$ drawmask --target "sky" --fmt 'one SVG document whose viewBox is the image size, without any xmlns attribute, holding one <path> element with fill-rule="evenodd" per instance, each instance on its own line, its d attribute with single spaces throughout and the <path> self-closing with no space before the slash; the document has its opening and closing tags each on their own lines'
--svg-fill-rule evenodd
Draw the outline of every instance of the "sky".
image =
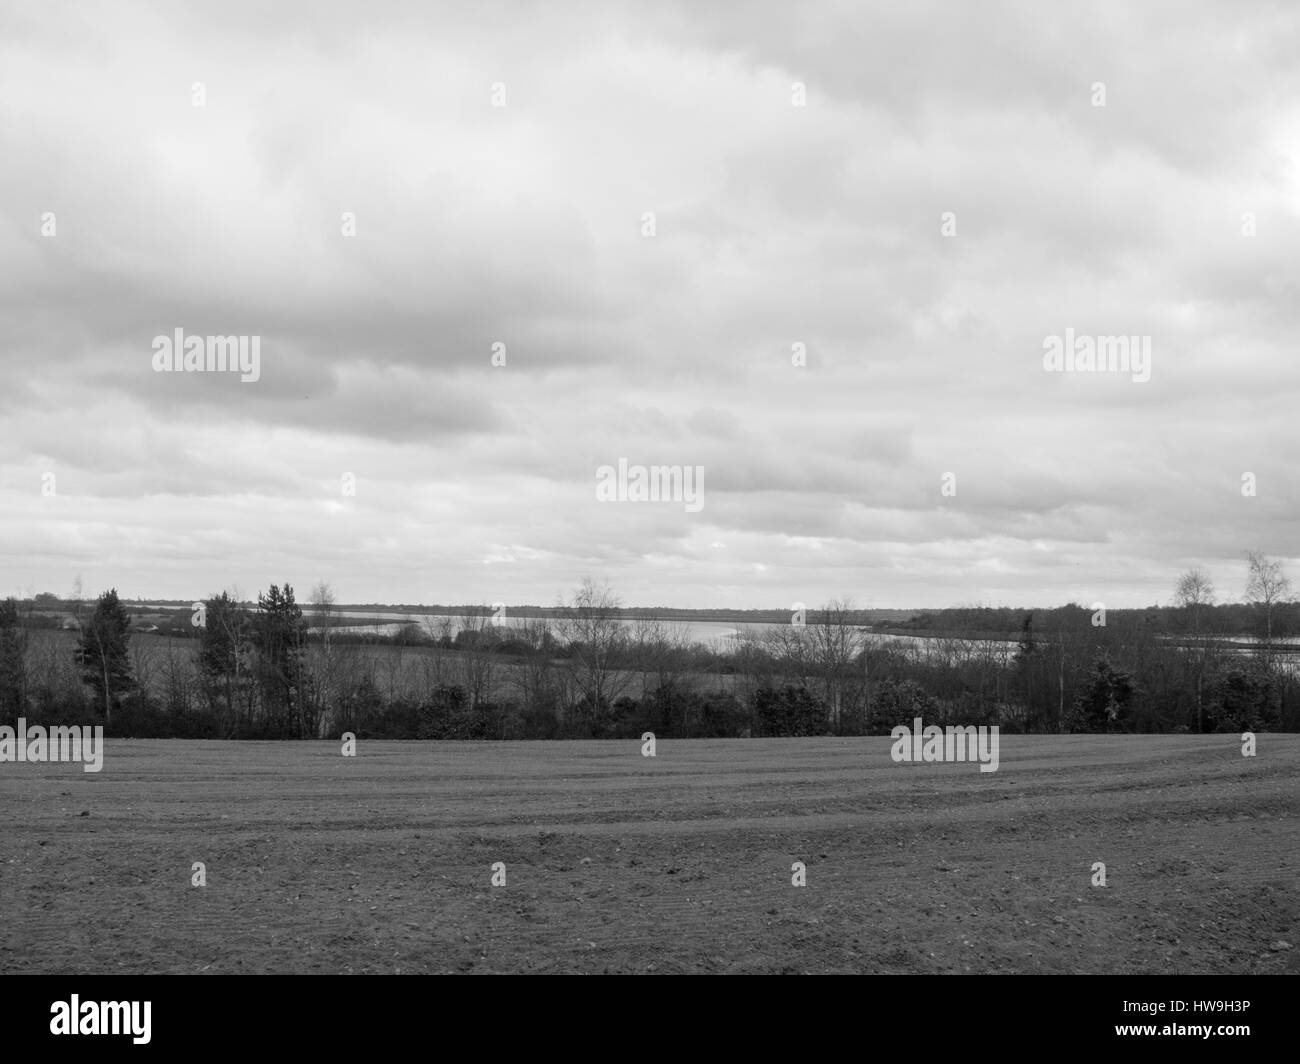
<svg viewBox="0 0 1300 1064">
<path fill-rule="evenodd" d="M 771 608 L 849 598 L 861 608 L 1169 602 L 1180 572 L 1203 566 L 1224 602 L 1243 597 L 1247 548 L 1274 555 L 1300 580 L 1300 505 L 1294 492 L 1300 367 L 1300 7 L 1291 2 L 1039 4 L 252 3 L 0 5 L 0 595 L 116 588 L 126 597 L 179 599 L 329 581 L 339 602 L 556 604 L 589 576 L 635 606 Z M 244 336 L 258 372 L 156 368 L 159 343 L 181 336 Z M 658 501 L 598 496 L 599 469 L 677 467 L 699 494 Z M 1086 351 L 1121 351 L 1107 337 L 1127 337 L 1126 361 L 1089 369 Z M 1056 337 L 1077 359 L 1048 365 Z"/>
</svg>

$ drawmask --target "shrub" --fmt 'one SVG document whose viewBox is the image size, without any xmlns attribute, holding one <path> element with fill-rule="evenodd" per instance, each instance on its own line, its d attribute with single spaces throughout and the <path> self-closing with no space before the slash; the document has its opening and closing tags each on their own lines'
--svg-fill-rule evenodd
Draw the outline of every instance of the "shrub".
<svg viewBox="0 0 1300 1064">
<path fill-rule="evenodd" d="M 758 689 L 754 698 L 754 716 L 758 734 L 766 736 L 807 736 L 825 734 L 827 730 L 827 706 L 804 686 L 796 687 L 787 685 L 779 690 L 768 687 Z"/>
<path fill-rule="evenodd" d="M 1280 717 L 1281 694 L 1271 675 L 1237 667 L 1229 669 L 1213 678 L 1208 687 L 1205 711 L 1205 717 L 1208 730 L 1220 733 L 1267 730 L 1276 726 Z"/>
<path fill-rule="evenodd" d="M 750 730 L 750 716 L 744 705 L 730 692 L 718 691 L 697 698 L 699 703 L 699 734 L 704 736 L 729 738 L 742 736 Z"/>
<path fill-rule="evenodd" d="M 911 727 L 915 718 L 920 717 L 937 723 L 940 716 L 940 704 L 917 683 L 911 680 L 899 681 L 891 678 L 883 680 L 873 693 L 868 720 L 868 734 L 888 735 L 895 726 L 902 724 Z"/>
<path fill-rule="evenodd" d="M 1071 732 L 1113 732 L 1127 730 L 1131 720 L 1130 705 L 1135 689 L 1131 675 L 1114 668 L 1102 657 L 1094 662 L 1093 669 L 1067 716 L 1066 724 Z"/>
</svg>

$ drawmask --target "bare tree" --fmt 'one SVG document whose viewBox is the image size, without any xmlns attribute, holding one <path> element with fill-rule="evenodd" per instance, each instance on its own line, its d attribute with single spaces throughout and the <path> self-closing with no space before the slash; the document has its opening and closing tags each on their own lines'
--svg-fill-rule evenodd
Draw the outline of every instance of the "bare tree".
<svg viewBox="0 0 1300 1064">
<path fill-rule="evenodd" d="M 468 695 L 468 707 L 471 714 L 482 701 L 490 701 L 498 666 L 496 651 L 499 630 L 493 622 L 494 612 L 491 607 L 484 605 L 473 608 L 461 618 L 461 630 L 457 637 L 458 653 L 456 659 L 456 672 L 458 681 Z"/>
<path fill-rule="evenodd" d="M 196 660 L 189 647 L 177 648 L 178 640 L 167 636 L 164 678 L 167 694 L 166 700 L 169 712 L 191 713 L 197 705 L 201 690 Z"/>
<path fill-rule="evenodd" d="M 619 600 L 607 585 L 597 585 L 587 577 L 563 607 L 557 627 L 562 639 L 573 649 L 573 680 L 590 713 L 597 713 L 608 709 L 630 684 L 632 675 L 624 666 L 624 653 L 628 643 L 628 631 L 622 619 Z"/>
<path fill-rule="evenodd" d="M 1203 569 L 1195 568 L 1181 574 L 1175 590 L 1175 602 L 1190 618 L 1195 644 L 1189 651 L 1192 655 L 1194 696 L 1197 716 L 1197 732 L 1203 731 L 1203 679 L 1206 667 L 1206 650 L 1201 638 L 1204 614 L 1207 607 L 1213 604 L 1215 592 L 1209 575 Z"/>
<path fill-rule="evenodd" d="M 1193 632 L 1199 637 L 1205 607 L 1213 604 L 1215 593 L 1212 581 L 1203 569 L 1195 568 L 1181 574 L 1175 590 L 1175 601 L 1178 606 L 1186 611 L 1192 623 Z"/>
<path fill-rule="evenodd" d="M 389 702 L 396 701 L 399 696 L 405 697 L 407 690 L 406 671 L 405 667 L 408 649 L 410 649 L 413 638 L 418 637 L 419 629 L 415 623 L 401 625 L 394 632 L 389 643 L 385 643 L 384 638 L 377 628 L 372 635 L 373 655 L 382 666 L 386 681 L 386 697 Z"/>
<path fill-rule="evenodd" d="M 323 637 L 322 642 L 327 646 L 333 624 L 333 617 L 336 599 L 331 587 L 328 582 L 321 580 L 312 589 L 310 595 L 310 602 L 313 608 L 316 626 L 321 628 Z"/>
<path fill-rule="evenodd" d="M 1280 562 L 1269 558 L 1261 552 L 1253 550 L 1246 552 L 1249 574 L 1246 589 L 1246 598 L 1252 603 L 1263 607 L 1265 618 L 1265 636 L 1263 651 L 1266 660 L 1271 656 L 1272 642 L 1272 619 L 1274 608 L 1290 590 L 1290 582 L 1284 573 Z"/>
<path fill-rule="evenodd" d="M 776 677 L 781 683 L 795 680 L 804 685 L 811 683 L 815 670 L 812 642 L 808 635 L 806 625 L 789 624 L 770 625 L 762 630 L 761 636 L 766 651 L 776 666 Z"/>
<path fill-rule="evenodd" d="M 754 725 L 753 709 L 756 693 L 760 690 L 773 687 L 779 682 L 781 667 L 774 653 L 778 637 L 770 630 L 779 626 L 752 625 L 740 629 L 733 649 L 732 658 L 736 671 L 733 691 L 744 706 L 749 708 L 749 725 L 745 734 L 752 732 Z"/>
<path fill-rule="evenodd" d="M 535 618 L 527 621 L 517 629 L 517 636 L 530 647 L 532 652 L 511 669 L 511 681 L 526 710 L 533 714 L 552 713 L 557 723 L 562 725 L 564 710 L 569 695 L 568 684 L 569 672 L 556 668 L 553 660 L 554 638 L 546 619 Z"/>
<path fill-rule="evenodd" d="M 422 624 L 424 638 L 432 644 L 422 661 L 423 687 L 426 693 L 449 682 L 449 664 L 445 644 L 451 641 L 452 622 L 450 618 L 442 617 L 436 619 L 431 616 L 425 618 Z"/>
<path fill-rule="evenodd" d="M 670 722 L 673 708 L 679 705 L 682 710 L 681 735 L 690 735 L 689 709 L 690 677 L 692 646 L 688 628 L 684 623 L 667 621 L 659 618 L 642 618 L 633 623 L 630 638 L 630 658 L 641 678 L 642 699 L 652 694 Z"/>
<path fill-rule="evenodd" d="M 314 680 L 312 694 L 316 701 L 315 714 L 319 738 L 327 734 L 339 699 L 340 679 L 336 667 L 338 663 L 331 640 L 336 599 L 329 582 L 321 580 L 312 589 L 310 595 L 314 627 L 319 628 L 319 642 L 309 645 L 308 654 L 309 668 Z"/>
<path fill-rule="evenodd" d="M 809 652 L 829 710 L 832 730 L 839 732 L 845 712 L 859 708 L 865 689 L 866 673 L 860 663 L 865 647 L 863 628 L 857 623 L 857 614 L 850 599 L 837 599 L 829 602 L 816 614 L 814 622 L 805 629 Z"/>
<path fill-rule="evenodd" d="M 146 643 L 138 636 L 131 641 L 130 652 L 133 670 L 139 690 L 147 695 L 157 695 L 158 681 L 156 677 L 159 648 L 151 642 Z"/>
</svg>

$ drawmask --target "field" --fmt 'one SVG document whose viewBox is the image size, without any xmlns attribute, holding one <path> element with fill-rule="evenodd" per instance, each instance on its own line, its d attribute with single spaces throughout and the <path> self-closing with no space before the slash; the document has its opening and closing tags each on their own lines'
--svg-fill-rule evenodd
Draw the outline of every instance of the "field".
<svg viewBox="0 0 1300 1064">
<path fill-rule="evenodd" d="M 353 643 L 336 645 L 333 652 L 340 663 L 339 672 L 354 678 L 364 673 L 372 676 L 377 690 L 387 699 L 424 697 L 438 683 L 466 684 L 466 656 L 458 651 L 435 647 Z M 181 670 L 197 665 L 198 641 L 147 633 L 133 633 L 130 642 L 134 671 L 142 687 L 158 699 L 166 697 L 167 672 L 173 660 Z M 66 689 L 84 692 L 73 663 L 77 638 L 74 632 L 36 629 L 30 633 L 30 656 L 40 677 L 60 676 Z M 520 698 L 517 686 L 518 659 L 505 655 L 495 655 L 478 666 L 486 678 L 484 696 L 493 702 Z M 692 673 L 708 691 L 735 691 L 737 676 L 712 672 Z M 633 697 L 643 696 L 643 674 L 618 673 L 626 687 L 619 690 Z M 308 652 L 308 662 L 317 665 L 312 655 L 318 648 L 314 646 Z M 560 662 L 560 670 L 565 670 L 568 663 Z"/>
<path fill-rule="evenodd" d="M 655 758 L 642 758 L 638 742 L 360 743 L 356 758 L 341 758 L 338 744 L 108 740 L 102 773 L 85 773 L 77 764 L 0 764 L 0 973 L 772 972 L 1295 973 L 1300 970 L 1300 735 L 1260 736 L 1257 758 L 1242 758 L 1239 740 L 1232 736 L 1002 737 L 1000 770 L 982 775 L 974 764 L 895 765 L 885 738 L 660 741 Z M 191 886 L 192 863 L 206 864 L 206 887 Z M 791 886 L 795 861 L 806 863 L 807 887 Z M 1106 887 L 1091 886 L 1093 862 L 1105 862 Z M 506 885 L 491 885 L 493 862 L 505 862 Z"/>
</svg>

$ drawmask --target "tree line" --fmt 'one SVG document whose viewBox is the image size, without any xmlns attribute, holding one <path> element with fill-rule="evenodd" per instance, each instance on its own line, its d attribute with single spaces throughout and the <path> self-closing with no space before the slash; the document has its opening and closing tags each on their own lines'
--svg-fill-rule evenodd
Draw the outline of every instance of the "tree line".
<svg viewBox="0 0 1300 1064">
<path fill-rule="evenodd" d="M 59 657 L 57 642 L 36 647 L 32 625 L 14 599 L 0 603 L 0 720 L 53 724 L 101 721 L 111 736 L 316 739 L 352 732 L 360 737 L 422 739 L 633 738 L 648 730 L 663 738 L 885 734 L 898 723 L 995 724 L 1010 732 L 1211 732 L 1295 730 L 1300 723 L 1300 679 L 1282 644 L 1298 608 L 1279 562 L 1251 552 L 1244 606 L 1260 636 L 1249 646 L 1234 646 L 1222 638 L 1225 612 L 1206 573 L 1194 569 L 1179 578 L 1172 609 L 1102 612 L 1073 604 L 1048 610 L 966 611 L 964 629 L 921 618 L 925 638 L 893 640 L 861 624 L 861 612 L 842 599 L 782 624 L 755 626 L 724 649 L 693 643 L 684 624 L 659 618 L 628 621 L 613 590 L 586 580 L 550 618 L 526 617 L 507 625 L 487 606 L 466 611 L 458 627 L 448 618 L 431 618 L 387 636 L 357 637 L 338 625 L 333 594 L 324 582 L 312 590 L 308 619 L 289 584 L 273 585 L 248 607 L 225 592 L 207 598 L 195 612 L 189 638 L 154 639 L 150 653 L 133 644 L 130 617 L 115 588 L 103 593 L 79 623 L 71 660 Z M 1013 625 L 1015 638 L 983 638 Z"/>
</svg>

